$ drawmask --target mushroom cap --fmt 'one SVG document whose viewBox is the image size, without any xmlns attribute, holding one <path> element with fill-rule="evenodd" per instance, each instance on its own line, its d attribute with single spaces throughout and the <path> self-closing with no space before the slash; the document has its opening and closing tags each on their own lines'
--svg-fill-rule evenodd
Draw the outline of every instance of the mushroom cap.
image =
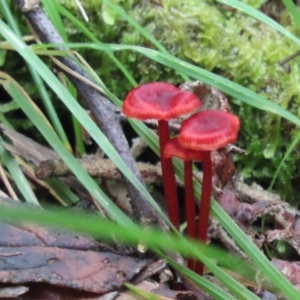
<svg viewBox="0 0 300 300">
<path fill-rule="evenodd" d="M 191 117 L 183 122 L 181 126 L 180 133 L 178 137 L 179 143 L 184 147 L 195 150 L 210 151 L 223 147 L 229 143 L 237 141 L 238 133 L 240 126 L 240 121 L 238 117 L 230 113 L 219 110 L 207 110 L 195 114 Z"/>
<path fill-rule="evenodd" d="M 123 112 L 128 117 L 135 118 L 141 120 L 152 119 L 163 120 L 167 120 L 192 111 L 201 106 L 201 102 L 198 97 L 191 92 L 181 90 L 172 84 L 163 82 L 156 82 L 152 83 L 147 83 L 139 86 L 130 91 L 123 103 Z"/>
<path fill-rule="evenodd" d="M 203 159 L 203 152 L 198 150 L 193 150 L 185 148 L 181 146 L 178 140 L 178 138 L 173 138 L 168 141 L 165 146 L 163 152 L 163 156 L 167 158 L 174 157 L 180 158 L 180 159 L 188 161 L 194 161 L 192 160 L 198 161 L 202 161 Z"/>
</svg>

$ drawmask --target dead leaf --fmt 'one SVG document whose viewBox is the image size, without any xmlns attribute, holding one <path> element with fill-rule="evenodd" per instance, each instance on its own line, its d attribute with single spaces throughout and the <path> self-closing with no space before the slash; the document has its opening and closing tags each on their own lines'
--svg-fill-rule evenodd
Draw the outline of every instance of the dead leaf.
<svg viewBox="0 0 300 300">
<path fill-rule="evenodd" d="M 129 281 L 151 262 L 149 259 L 141 259 L 119 254 L 110 246 L 100 244 L 90 237 L 84 235 L 69 231 L 48 228 L 30 224 L 13 224 L 0 222 L 0 282 L 7 284 L 15 284 L 44 283 L 60 287 L 69 288 L 87 292 L 101 294 L 118 290 L 124 283 Z M 10 201 L 1 199 L 1 205 L 10 205 L 22 207 L 24 205 Z M 40 209 L 32 205 L 27 205 L 36 210 Z"/>
<path fill-rule="evenodd" d="M 23 284 L 30 282 L 39 282 L 46 283 L 63 287 L 68 287 L 77 290 L 101 294 L 119 289 L 124 283 L 129 281 L 143 268 L 148 264 L 148 261 L 105 252 L 85 251 L 67 249 L 63 249 L 56 247 L 50 247 L 37 246 L 33 247 L 0 247 L 0 282 L 4 283 Z"/>
</svg>

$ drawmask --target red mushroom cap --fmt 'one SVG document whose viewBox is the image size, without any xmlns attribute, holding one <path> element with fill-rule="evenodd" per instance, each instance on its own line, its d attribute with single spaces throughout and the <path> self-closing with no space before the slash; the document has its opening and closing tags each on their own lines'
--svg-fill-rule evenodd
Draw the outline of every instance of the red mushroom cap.
<svg viewBox="0 0 300 300">
<path fill-rule="evenodd" d="M 223 147 L 229 143 L 237 141 L 238 133 L 240 126 L 240 121 L 238 117 L 230 113 L 219 110 L 207 110 L 195 114 L 191 117 L 183 122 L 182 123 L 180 133 L 178 137 L 179 143 L 184 147 L 196 150 L 209 151 Z"/>
<path fill-rule="evenodd" d="M 190 161 L 194 160 L 197 161 L 201 161 L 203 160 L 203 156 L 202 151 L 188 149 L 181 146 L 178 140 L 178 138 L 173 138 L 167 142 L 163 152 L 163 156 L 168 158 L 172 157 L 176 157 L 181 159 L 183 160 Z"/>
<path fill-rule="evenodd" d="M 201 106 L 201 101 L 192 92 L 184 91 L 169 83 L 161 82 L 155 82 L 153 83 L 147 83 L 134 88 L 126 97 L 123 103 L 123 111 L 126 116 L 142 120 L 148 119 L 167 120 L 192 111 Z"/>
</svg>

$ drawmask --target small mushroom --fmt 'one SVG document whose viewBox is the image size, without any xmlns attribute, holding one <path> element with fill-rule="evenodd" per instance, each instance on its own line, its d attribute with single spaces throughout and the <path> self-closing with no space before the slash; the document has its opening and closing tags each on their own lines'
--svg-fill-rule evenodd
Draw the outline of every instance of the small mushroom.
<svg viewBox="0 0 300 300">
<path fill-rule="evenodd" d="M 178 140 L 181 145 L 186 148 L 201 151 L 203 156 L 203 180 L 200 207 L 200 211 L 197 234 L 200 241 L 206 242 L 208 224 L 209 220 L 210 202 L 212 187 L 212 174 L 211 151 L 223 147 L 229 143 L 237 141 L 238 133 L 240 126 L 240 121 L 238 117 L 230 113 L 219 110 L 208 110 L 197 113 L 183 122 L 181 128 Z M 202 263 L 197 263 L 195 271 L 199 274 L 203 274 L 203 269 L 204 267 Z"/>
<path fill-rule="evenodd" d="M 126 97 L 123 103 L 123 111 L 126 116 L 129 117 L 141 120 L 154 119 L 158 120 L 158 130 L 160 145 L 160 156 L 161 160 L 163 181 L 169 218 L 173 225 L 179 230 L 179 214 L 175 174 L 171 158 L 163 158 L 163 150 L 166 143 L 170 138 L 168 120 L 190 112 L 201 106 L 201 101 L 192 93 L 187 91 L 183 91 L 171 84 L 163 82 L 155 82 L 141 85 L 133 89 Z"/>
</svg>

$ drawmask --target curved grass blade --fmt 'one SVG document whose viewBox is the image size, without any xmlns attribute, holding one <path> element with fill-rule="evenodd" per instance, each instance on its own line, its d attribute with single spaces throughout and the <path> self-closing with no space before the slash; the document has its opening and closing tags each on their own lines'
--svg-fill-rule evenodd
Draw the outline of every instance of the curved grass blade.
<svg viewBox="0 0 300 300">
<path fill-rule="evenodd" d="M 64 41 L 68 41 L 68 36 L 66 32 L 65 27 L 62 20 L 57 8 L 58 4 L 56 1 L 54 1 L 42 0 L 43 6 L 48 15 L 52 22 L 55 26 L 57 30 L 58 30 Z"/>
<path fill-rule="evenodd" d="M 272 28 L 283 34 L 285 36 L 296 43 L 296 44 L 300 45 L 300 39 L 299 39 L 288 30 L 275 21 L 256 9 L 240 1 L 236 0 L 216 0 L 216 1 L 234 8 L 268 25 Z"/>
</svg>

